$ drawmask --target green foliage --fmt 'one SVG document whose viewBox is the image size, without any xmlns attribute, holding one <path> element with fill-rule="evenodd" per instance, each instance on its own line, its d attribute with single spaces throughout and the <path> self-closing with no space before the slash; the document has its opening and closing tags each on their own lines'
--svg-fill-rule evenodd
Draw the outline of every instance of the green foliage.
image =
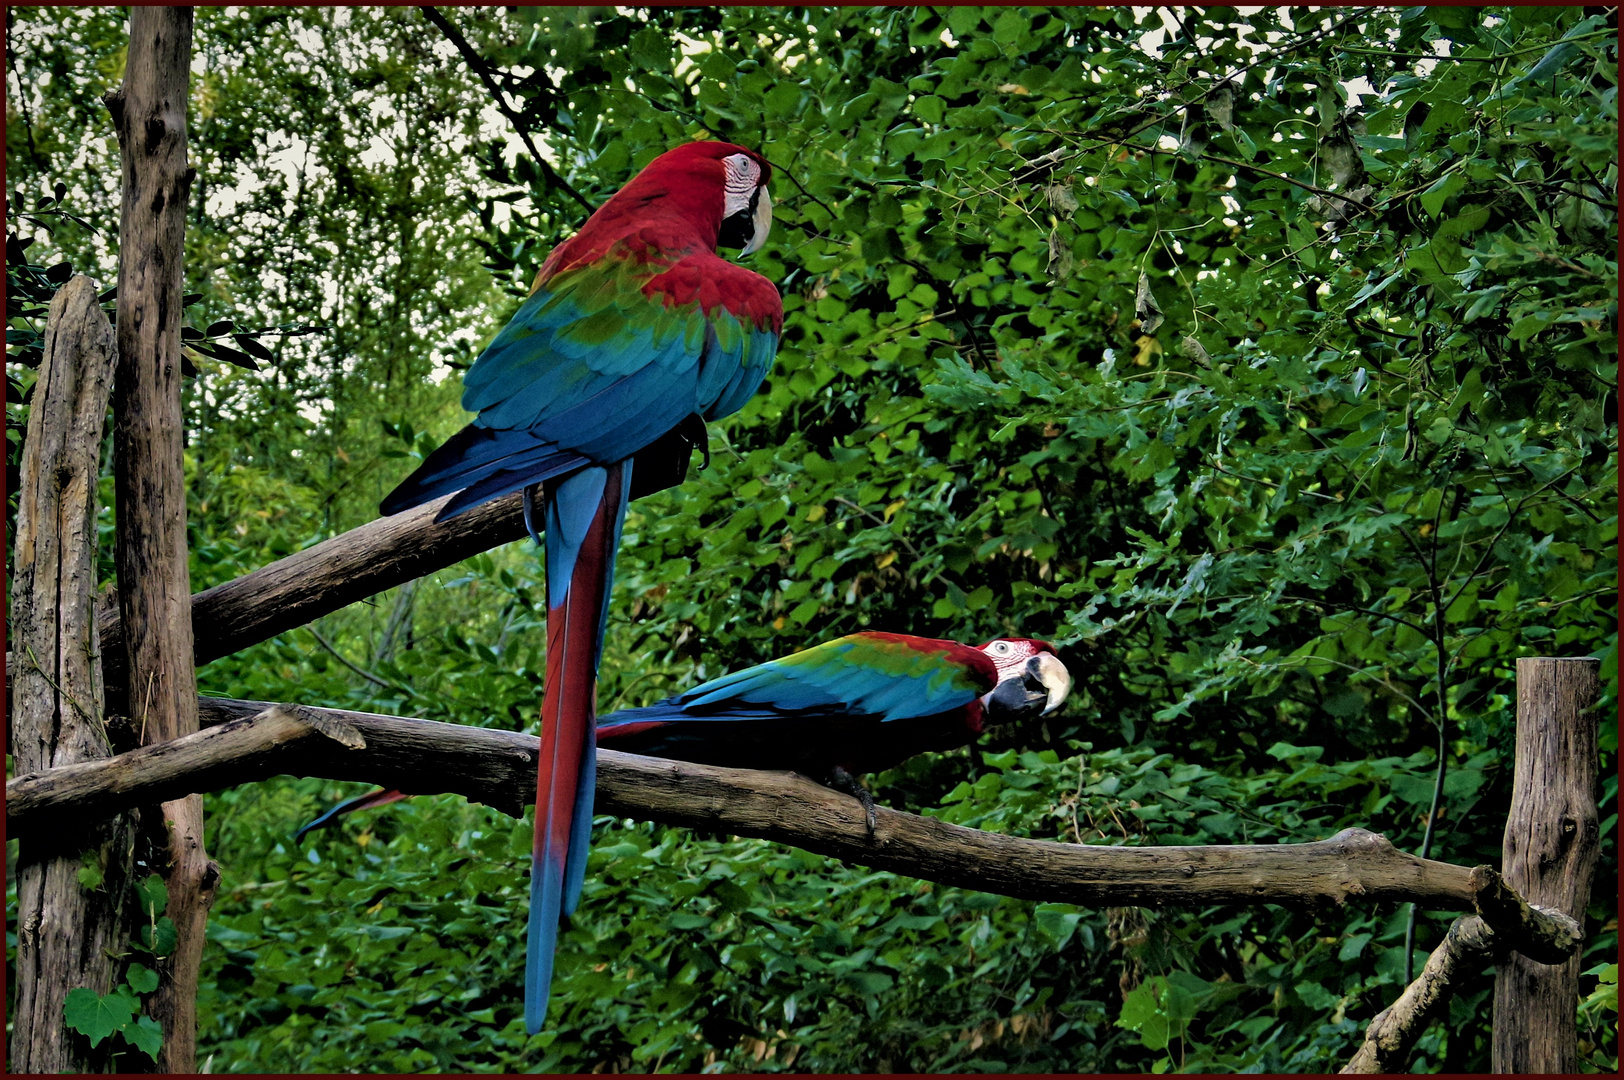
<svg viewBox="0 0 1624 1080">
<path fill-rule="evenodd" d="M 155 972 L 139 963 L 131 963 L 125 982 L 106 995 L 99 995 L 86 987 L 69 990 L 64 1003 L 64 1021 L 67 1027 L 88 1037 L 92 1047 L 99 1046 L 103 1040 L 116 1033 L 122 1041 L 156 1062 L 162 1043 L 162 1026 L 151 1017 L 140 1014 L 141 1003 L 136 995 L 149 993 L 157 989 L 160 980 Z"/>
<path fill-rule="evenodd" d="M 1572 9 L 955 9 L 445 9 L 557 172 L 540 169 L 492 111 L 488 90 L 432 25 L 411 9 L 198 9 L 187 274 L 205 325 L 324 325 L 328 334 L 279 338 L 258 374 L 202 361 L 187 394 L 193 589 L 218 583 L 373 517 L 377 498 L 463 422 L 457 373 L 518 303 L 541 259 L 583 216 L 564 183 L 596 205 L 673 142 L 710 134 L 761 148 L 776 167 L 774 237 L 748 262 L 785 291 L 785 342 L 769 383 L 737 417 L 713 427 L 710 467 L 631 507 L 618 566 L 599 707 L 642 704 L 708 677 L 864 627 L 976 640 L 1017 632 L 1054 639 L 1079 683 L 1063 715 L 991 733 L 982 749 L 917 759 L 874 780 L 881 801 L 985 829 L 1083 843 L 1301 843 L 1356 824 L 1453 863 L 1497 863 L 1509 791 L 1517 656 L 1594 655 L 1603 662 L 1602 859 L 1587 919 L 1586 969 L 1616 953 L 1616 442 L 1616 53 L 1612 17 Z M 292 846 L 287 837 L 341 792 L 333 784 L 290 779 L 210 796 L 210 851 L 227 869 L 205 960 L 201 1038 L 216 1070 L 1331 1071 L 1403 982 L 1406 912 L 1362 903 L 1333 911 L 1076 909 L 914 882 L 759 843 L 601 819 L 582 907 L 561 936 L 550 1029 L 527 1040 L 518 1016 L 528 826 L 452 798 L 417 799 Z M 206 667 L 205 692 L 349 706 L 516 729 L 534 725 L 543 672 L 541 570 L 529 546 L 514 544 Z M 14 9 L 13 41 L 28 122 L 7 125 L 12 185 L 72 207 L 19 265 L 93 267 L 111 281 L 117 149 L 96 100 L 122 76 L 122 18 L 106 9 Z M 1485 1070 L 1492 977 L 1470 978 L 1408 1064 L 1415 1072 Z M 1617 1018 L 1600 980 L 1580 1011 L 1587 1067 L 1612 1072 Z M 1449 915 L 1425 913 L 1416 950 L 1439 941 Z M 17 339 L 12 423 L 27 414 Z M 143 944 L 163 946 L 156 906 Z"/>
</svg>

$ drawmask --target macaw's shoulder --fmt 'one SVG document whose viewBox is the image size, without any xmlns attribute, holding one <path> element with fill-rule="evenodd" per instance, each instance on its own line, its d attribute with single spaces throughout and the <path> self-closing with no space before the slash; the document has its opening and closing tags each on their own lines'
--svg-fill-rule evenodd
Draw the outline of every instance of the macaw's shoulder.
<svg viewBox="0 0 1624 1080">
<path fill-rule="evenodd" d="M 707 318 L 714 319 L 719 307 L 753 329 L 781 334 L 783 321 L 783 304 L 777 288 L 763 276 L 707 251 L 696 251 L 676 259 L 666 270 L 653 276 L 644 287 L 645 295 L 662 297 L 668 308 L 684 308 L 696 302 Z"/>
<path fill-rule="evenodd" d="M 578 236 L 559 246 L 544 262 L 532 287 L 532 294 L 579 295 L 588 309 L 602 306 L 627 288 L 634 288 L 641 298 L 661 298 L 667 311 L 678 313 L 696 309 L 713 321 L 718 308 L 724 310 L 752 329 L 781 334 L 784 307 L 777 289 L 767 278 L 718 256 L 687 227 L 659 219 L 616 235 Z"/>
</svg>

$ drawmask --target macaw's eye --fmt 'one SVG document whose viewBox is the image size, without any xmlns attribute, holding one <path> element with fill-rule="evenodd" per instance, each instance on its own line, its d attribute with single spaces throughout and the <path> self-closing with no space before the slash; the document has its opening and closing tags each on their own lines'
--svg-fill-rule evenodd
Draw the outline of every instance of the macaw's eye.
<svg viewBox="0 0 1624 1080">
<path fill-rule="evenodd" d="M 990 644 L 989 651 L 996 656 L 1006 656 L 1012 654 L 1014 647 L 1010 642 L 1004 641 L 998 641 Z"/>
</svg>

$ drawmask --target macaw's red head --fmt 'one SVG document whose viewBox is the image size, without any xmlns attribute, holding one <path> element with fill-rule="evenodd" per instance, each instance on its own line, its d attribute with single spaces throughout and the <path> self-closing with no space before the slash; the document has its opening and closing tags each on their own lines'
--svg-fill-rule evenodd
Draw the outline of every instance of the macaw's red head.
<svg viewBox="0 0 1624 1080">
<path fill-rule="evenodd" d="M 1039 639 L 994 639 L 979 648 L 994 661 L 998 674 L 998 683 L 985 700 L 992 722 L 1002 722 L 1038 711 L 1041 716 L 1051 714 L 1064 702 L 1072 686 L 1072 677 L 1058 658 L 1052 645 Z"/>
<path fill-rule="evenodd" d="M 625 236 L 625 224 L 653 225 L 657 222 L 679 227 L 714 250 L 717 246 L 738 247 L 744 255 L 758 250 L 764 243 L 771 226 L 771 203 L 767 188 L 773 170 L 759 154 L 734 144 L 715 141 L 700 141 L 679 146 L 657 157 L 591 217 L 580 235 L 583 240 L 596 231 Z"/>
</svg>

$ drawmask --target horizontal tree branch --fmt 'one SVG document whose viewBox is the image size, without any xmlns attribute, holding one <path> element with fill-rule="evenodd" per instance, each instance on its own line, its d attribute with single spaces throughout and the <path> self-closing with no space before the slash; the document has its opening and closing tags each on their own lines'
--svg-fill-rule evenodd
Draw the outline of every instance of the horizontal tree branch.
<svg viewBox="0 0 1624 1080">
<path fill-rule="evenodd" d="M 1471 910 L 1485 887 L 1470 868 L 1408 856 L 1378 835 L 1356 828 L 1307 844 L 1174 847 L 1109 847 L 1058 843 L 997 835 L 880 807 L 872 838 L 857 800 L 791 773 L 727 769 L 600 750 L 596 812 L 773 840 L 876 869 L 1014 897 L 1089 905 L 1257 903 L 1340 904 L 1347 900 L 1412 901 L 1439 909 Z M 376 714 L 201 697 L 200 720 L 213 726 L 193 736 L 96 762 L 13 778 L 7 785 L 7 824 L 14 837 L 47 822 L 56 829 L 127 806 L 288 774 L 368 782 L 416 793 L 454 792 L 518 816 L 534 798 L 536 738 L 524 734 Z"/>
</svg>

